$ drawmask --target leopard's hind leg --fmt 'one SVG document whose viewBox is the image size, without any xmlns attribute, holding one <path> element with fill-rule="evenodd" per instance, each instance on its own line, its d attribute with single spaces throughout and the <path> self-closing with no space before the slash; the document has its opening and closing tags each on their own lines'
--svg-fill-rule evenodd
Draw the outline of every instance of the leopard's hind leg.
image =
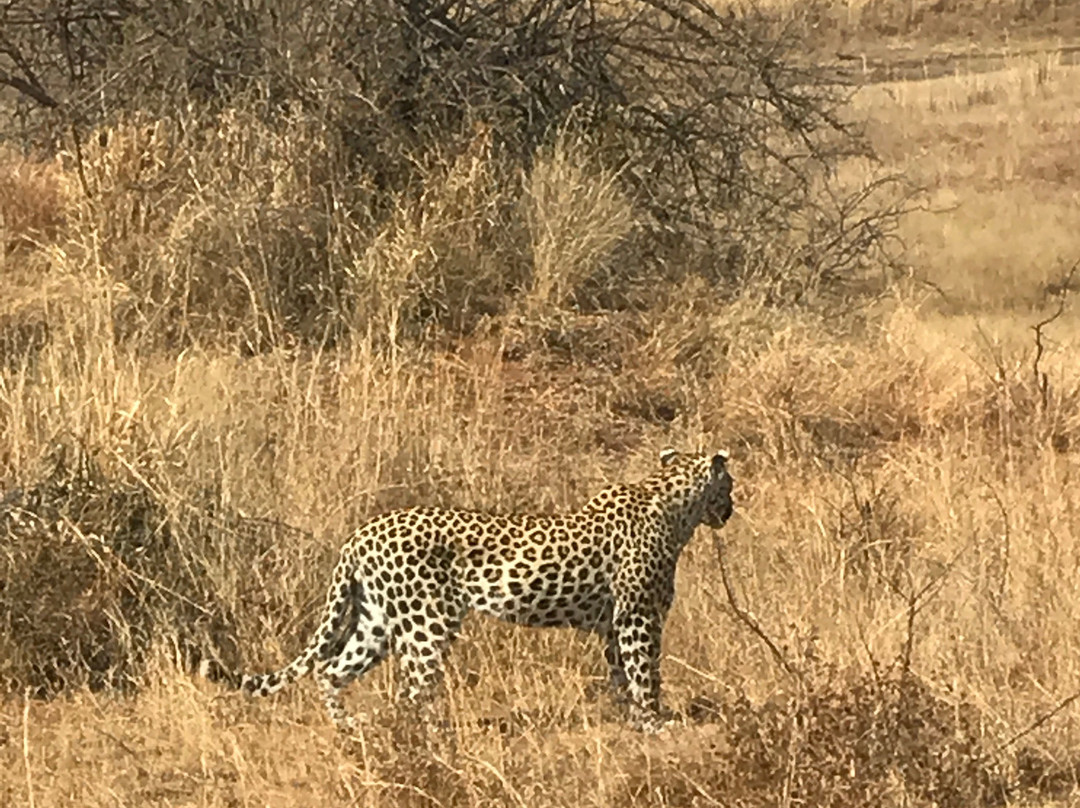
<svg viewBox="0 0 1080 808">
<path fill-rule="evenodd" d="M 347 685 L 374 667 L 387 656 L 388 650 L 385 616 L 379 608 L 365 597 L 362 585 L 357 584 L 352 606 L 353 618 L 350 622 L 350 631 L 333 657 L 321 661 L 316 665 L 315 674 L 327 711 L 338 728 L 344 731 L 351 731 L 355 728 L 353 719 L 346 711 L 341 694 Z"/>
</svg>

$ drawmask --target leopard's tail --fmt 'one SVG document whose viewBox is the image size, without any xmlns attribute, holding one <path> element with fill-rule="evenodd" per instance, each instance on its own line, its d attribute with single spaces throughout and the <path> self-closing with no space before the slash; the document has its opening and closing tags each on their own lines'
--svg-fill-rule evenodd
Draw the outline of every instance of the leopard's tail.
<svg viewBox="0 0 1080 808">
<path fill-rule="evenodd" d="M 363 585 L 352 576 L 351 565 L 343 558 L 339 563 L 328 591 L 320 625 L 306 647 L 284 668 L 269 673 L 234 677 L 233 685 L 242 691 L 255 695 L 266 696 L 276 693 L 284 687 L 311 672 L 317 661 L 333 659 L 340 652 L 343 645 L 356 628 L 357 623 L 365 609 Z"/>
</svg>

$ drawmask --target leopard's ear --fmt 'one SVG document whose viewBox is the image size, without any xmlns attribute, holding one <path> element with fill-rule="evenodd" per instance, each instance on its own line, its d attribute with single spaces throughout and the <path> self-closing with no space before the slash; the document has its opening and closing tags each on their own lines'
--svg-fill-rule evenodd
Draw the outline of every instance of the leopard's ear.
<svg viewBox="0 0 1080 808">
<path fill-rule="evenodd" d="M 678 452 L 672 448 L 664 448 L 659 454 L 661 464 L 666 467 L 672 463 L 678 455 Z"/>
<path fill-rule="evenodd" d="M 729 457 L 729 452 L 722 450 L 715 454 L 712 461 L 712 469 L 714 473 L 719 473 L 725 470 L 727 461 Z"/>
</svg>

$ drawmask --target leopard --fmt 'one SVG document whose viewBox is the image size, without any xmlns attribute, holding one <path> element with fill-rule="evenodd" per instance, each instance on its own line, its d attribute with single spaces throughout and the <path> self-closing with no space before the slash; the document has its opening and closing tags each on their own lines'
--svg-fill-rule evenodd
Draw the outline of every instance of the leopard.
<svg viewBox="0 0 1080 808">
<path fill-rule="evenodd" d="M 398 657 L 401 695 L 409 705 L 426 705 L 443 679 L 443 659 L 470 611 L 528 627 L 573 627 L 600 636 L 611 690 L 629 710 L 630 725 L 641 731 L 658 732 L 676 719 L 662 704 L 660 669 L 662 632 L 675 595 L 676 566 L 681 554 L 700 524 L 719 529 L 731 518 L 734 510 L 727 452 L 681 452 L 669 448 L 659 452 L 660 468 L 639 481 L 608 486 L 576 511 L 553 515 L 498 515 L 476 510 L 433 507 L 399 509 L 379 515 L 355 530 L 340 551 L 316 633 L 291 663 L 274 672 L 233 677 L 234 686 L 251 695 L 268 696 L 312 672 L 332 722 L 347 733 L 358 726 L 343 704 L 343 689 L 391 655 Z"/>
</svg>

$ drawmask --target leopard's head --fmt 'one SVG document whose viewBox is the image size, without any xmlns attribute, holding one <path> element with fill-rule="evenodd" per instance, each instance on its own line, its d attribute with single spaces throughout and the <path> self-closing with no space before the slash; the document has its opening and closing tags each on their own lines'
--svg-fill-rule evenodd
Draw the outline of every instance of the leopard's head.
<svg viewBox="0 0 1080 808">
<path fill-rule="evenodd" d="M 693 499 L 693 505 L 701 507 L 701 521 L 714 528 L 722 527 L 733 513 L 732 489 L 733 481 L 727 469 L 728 454 L 725 450 L 714 453 L 682 453 L 672 449 L 666 449 L 660 452 L 661 464 L 670 474 L 677 485 L 684 485 Z"/>
</svg>

